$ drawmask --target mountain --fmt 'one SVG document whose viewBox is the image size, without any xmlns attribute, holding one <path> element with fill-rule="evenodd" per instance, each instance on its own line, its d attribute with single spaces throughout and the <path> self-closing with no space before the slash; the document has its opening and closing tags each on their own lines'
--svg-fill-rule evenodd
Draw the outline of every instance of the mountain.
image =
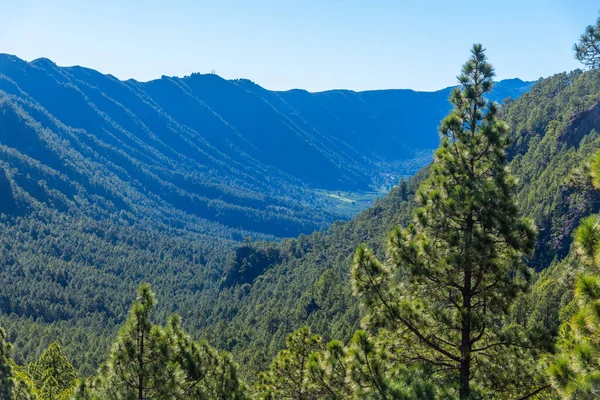
<svg viewBox="0 0 600 400">
<path fill-rule="evenodd" d="M 268 237 L 289 237 L 323 228 L 346 214 L 328 205 L 337 197 L 327 195 L 324 191 L 364 192 L 395 184 L 399 177 L 413 174 L 430 159 L 431 150 L 438 146 L 437 125 L 450 108 L 447 98 L 451 88 L 429 93 L 401 90 L 355 92 L 343 90 L 314 93 L 298 90 L 273 93 L 247 80 L 227 81 L 216 75 L 193 74 L 184 78 L 166 77 L 149 82 L 125 81 L 83 67 L 60 67 L 47 59 L 26 62 L 14 56 L 0 54 L 0 160 L 9 180 L 35 200 L 59 209 L 85 209 L 91 201 L 104 216 L 123 211 L 132 213 L 134 218 L 149 218 L 170 227 L 175 226 L 203 234 L 237 240 L 243 236 Z M 494 93 L 495 98 L 517 97 L 531 87 L 531 83 L 515 79 L 499 82 Z M 30 205 L 25 199 L 3 209 L 13 215 L 26 212 Z"/>
<path fill-rule="evenodd" d="M 23 365 L 57 339 L 83 375 L 93 373 L 127 312 L 134 289 L 143 281 L 152 283 L 159 298 L 158 318 L 164 321 L 173 311 L 181 314 L 189 330 L 245 357 L 251 370 L 262 364 L 256 347 L 264 343 L 263 356 L 268 358 L 280 345 L 286 333 L 305 320 L 327 334 L 315 321 L 348 313 L 349 319 L 330 319 L 330 329 L 344 333 L 356 325 L 358 309 L 342 286 L 347 278 L 347 260 L 356 244 L 386 230 L 391 222 L 379 216 L 382 211 L 397 224 L 407 220 L 410 192 L 424 171 L 349 223 L 332 222 L 348 215 L 332 205 L 351 202 L 348 193 L 361 195 L 414 173 L 430 159 L 432 148 L 437 146 L 437 126 L 450 107 L 447 98 L 451 88 L 429 93 L 400 90 L 360 92 L 338 91 L 311 93 L 302 91 L 270 92 L 246 80 L 226 81 L 215 75 L 193 75 L 183 78 L 166 77 L 150 82 L 123 81 L 82 67 L 59 67 L 44 58 L 29 63 L 12 56 L 0 55 L 0 303 L 0 321 L 15 349 L 15 360 Z M 531 83 L 511 80 L 497 83 L 494 98 L 517 97 L 531 88 Z M 330 300 L 314 297 L 314 284 L 323 276 L 318 290 Z M 287 303 L 291 308 L 272 308 Z"/>
</svg>

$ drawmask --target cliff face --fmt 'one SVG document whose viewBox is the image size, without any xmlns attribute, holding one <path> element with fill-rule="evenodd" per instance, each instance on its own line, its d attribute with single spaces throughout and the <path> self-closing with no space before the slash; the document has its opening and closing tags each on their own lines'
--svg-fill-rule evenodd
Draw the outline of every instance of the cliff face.
<svg viewBox="0 0 600 400">
<path fill-rule="evenodd" d="M 564 130 L 560 137 L 561 140 L 565 142 L 569 146 L 575 146 L 587 135 L 593 130 L 600 133 L 600 103 L 598 103 L 572 116 L 567 126 Z"/>
</svg>

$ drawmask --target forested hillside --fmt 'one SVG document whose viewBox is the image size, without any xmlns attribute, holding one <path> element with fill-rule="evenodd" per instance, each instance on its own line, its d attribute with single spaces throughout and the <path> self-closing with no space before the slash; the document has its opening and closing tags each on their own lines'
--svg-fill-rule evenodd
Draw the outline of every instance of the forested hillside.
<svg viewBox="0 0 600 400">
<path fill-rule="evenodd" d="M 393 227 L 406 225 L 412 219 L 416 190 L 429 175 L 427 167 L 394 188 L 391 193 L 350 221 L 333 223 L 328 229 L 277 242 L 268 241 L 274 237 L 307 230 L 336 217 L 317 207 L 300 207 L 292 194 L 313 196 L 309 179 L 269 165 L 264 174 L 278 171 L 272 179 L 245 180 L 246 173 L 254 179 L 264 160 L 256 161 L 255 170 L 239 173 L 250 165 L 206 144 L 201 153 L 183 155 L 157 136 L 131 113 L 118 124 L 88 98 L 77 117 L 60 110 L 52 97 L 45 106 L 4 74 L 1 122 L 2 253 L 0 323 L 7 331 L 7 341 L 14 344 L 13 356 L 20 365 L 40 355 L 52 341 L 58 341 L 81 375 L 91 375 L 105 358 L 118 326 L 124 322 L 133 289 L 141 281 L 151 282 L 160 300 L 153 318 L 165 324 L 172 311 L 181 314 L 184 328 L 222 350 L 228 350 L 243 367 L 239 373 L 251 382 L 283 346 L 287 335 L 305 324 L 326 339 L 350 340 L 364 311 L 351 293 L 349 268 L 355 248 L 365 242 L 379 257 L 385 257 L 385 237 Z M 540 271 L 555 261 L 555 265 L 539 279 L 530 295 L 523 298 L 521 310 L 531 310 L 524 323 L 539 324 L 539 315 L 545 315 L 544 329 L 556 333 L 561 318 L 557 310 L 568 301 L 574 260 L 557 263 L 568 255 L 573 230 L 581 217 L 600 209 L 600 197 L 597 192 L 568 185 L 566 177 L 579 167 L 600 147 L 600 72 L 573 71 L 539 81 L 524 96 L 503 102 L 500 117 L 510 125 L 509 169 L 517 178 L 517 201 L 524 214 L 533 218 L 538 228 L 538 244 L 530 264 Z M 275 98 L 297 107 L 307 120 L 321 117 L 316 109 L 332 109 L 348 96 L 369 97 L 375 105 L 394 92 L 351 93 L 339 91 L 313 95 L 301 92 L 270 93 L 246 81 L 226 82 L 220 84 L 245 88 L 247 95 Z M 77 68 L 63 70 L 46 61 L 39 61 L 67 80 L 84 71 Z M 153 122 L 173 124 L 170 132 L 183 133 L 184 125 L 162 114 Z M 81 90 L 64 82 L 56 85 L 67 88 L 82 97 Z M 202 170 L 199 154 L 215 163 Z M 248 234 L 263 240 L 234 243 Z M 86 121 L 92 117 L 105 124 L 101 129 Z M 179 150 L 200 151 L 200 146 L 179 146 Z M 220 199 L 202 199 L 199 193 L 211 193 Z M 12 59 L 16 63 L 33 69 L 35 75 L 40 68 Z M 93 75 L 116 85 L 118 81 L 101 75 Z M 211 186 L 202 171 L 212 171 Z M 54 116 L 63 112 L 69 125 Z M 183 78 L 219 80 L 217 76 Z M 309 101 L 311 97 L 318 98 L 322 108 Z M 190 132 L 188 145 L 199 138 Z M 127 129 L 120 127 L 126 120 L 132 125 Z M 167 324 L 165 330 L 181 329 Z M 221 184 L 223 175 L 232 180 Z M 226 176 L 218 165 L 227 167 Z M 125 82 L 123 86 L 144 84 Z M 51 114 L 46 107 L 57 107 Z"/>
<path fill-rule="evenodd" d="M 312 93 L 301 91 L 271 92 L 247 80 L 227 81 L 216 75 L 193 74 L 184 78 L 168 77 L 148 82 L 124 81 L 81 67 L 58 67 L 48 59 L 39 59 L 29 63 L 9 55 L 0 55 L 0 132 L 2 181 L 10 181 L 14 192 L 20 189 L 33 199 L 7 194 L 2 197 L 2 212 L 12 216 L 27 213 L 33 200 L 62 211 L 78 209 L 89 215 L 89 205 L 102 214 L 131 213 L 134 220 L 149 219 L 156 223 L 209 235 L 238 240 L 252 232 L 273 237 L 290 237 L 320 229 L 344 215 L 327 206 L 331 198 L 318 193 L 315 189 L 356 192 L 375 191 L 396 183 L 399 176 L 412 174 L 430 159 L 431 152 L 437 145 L 436 125 L 449 108 L 447 100 L 449 89 L 428 93 L 399 90 L 363 92 L 339 91 Z M 494 98 L 518 97 L 532 85 L 516 79 L 498 83 Z"/>
<path fill-rule="evenodd" d="M 342 216 L 323 203 L 321 189 L 372 190 L 375 186 L 397 181 L 397 176 L 411 174 L 430 159 L 431 149 L 437 145 L 437 124 L 450 107 L 447 98 L 450 89 L 429 93 L 398 90 L 364 92 L 334 91 L 321 93 L 268 91 L 248 81 L 226 81 L 215 75 L 194 74 L 184 78 L 167 78 L 149 82 L 122 81 L 82 67 L 59 67 L 45 58 L 29 63 L 7 54 L 0 56 L 0 230 L 0 325 L 6 328 L 17 362 L 22 363 L 40 355 L 54 339 L 59 341 L 79 371 L 89 375 L 98 366 L 128 308 L 131 294 L 140 281 L 152 282 L 160 299 L 158 317 L 165 321 L 171 311 L 180 310 L 187 328 L 197 335 L 237 314 L 229 293 L 288 256 L 279 250 L 261 259 L 259 267 L 248 263 L 249 272 L 243 272 L 232 258 L 244 236 L 266 241 L 321 230 Z M 517 97 L 532 86 L 518 79 L 498 83 L 493 98 Z M 255 246 L 246 244 L 236 254 L 244 259 L 243 249 Z M 224 300 L 214 307 L 223 290 Z"/>
<path fill-rule="evenodd" d="M 169 310 L 180 310 L 189 329 L 210 339 L 221 348 L 232 351 L 252 369 L 262 366 L 282 345 L 286 335 L 305 322 L 327 337 L 348 338 L 357 326 L 360 311 L 347 286 L 349 261 L 355 246 L 365 241 L 383 253 L 382 239 L 392 226 L 406 223 L 410 219 L 414 191 L 427 172 L 423 170 L 349 223 L 336 223 L 327 231 L 269 244 L 246 243 L 231 257 L 235 244 L 214 237 L 242 238 L 239 229 L 210 224 L 175 207 L 137 181 L 131 181 L 125 167 L 105 162 L 108 158 L 93 146 L 122 154 L 126 161 L 126 153 L 104 143 L 86 131 L 66 127 L 30 99 L 6 95 L 3 114 L 4 166 L 3 191 L 3 261 L 2 278 L 1 319 L 15 347 L 16 359 L 21 362 L 41 352 L 60 331 L 66 351 L 80 371 L 92 372 L 128 308 L 131 290 L 142 280 L 154 283 L 160 299 L 159 314 L 165 318 Z M 528 208 L 541 228 L 540 237 L 552 237 L 561 257 L 568 248 L 570 230 L 580 216 L 596 205 L 591 194 L 567 193 L 561 184 L 566 172 L 596 147 L 593 123 L 577 125 L 594 112 L 581 113 L 599 99 L 596 74 L 576 72 L 554 76 L 535 85 L 531 93 L 505 105 L 504 118 L 515 128 L 512 166 L 519 162 L 520 201 L 535 205 Z M 535 253 L 541 267 L 555 256 L 552 248 Z M 568 133 L 580 125 L 586 130 L 573 139 Z M 574 221 L 564 233 L 561 218 Z M 155 167 L 154 175 L 168 170 Z M 564 208 L 545 203 L 550 199 Z M 260 238 L 255 232 L 241 233 Z M 67 140 L 79 153 L 65 145 Z M 93 349 L 92 354 L 76 349 Z"/>
<path fill-rule="evenodd" d="M 498 106 L 488 100 L 494 74 L 481 45 L 475 44 L 459 78 L 461 85 L 449 95 L 454 109 L 440 124 L 441 143 L 432 164 L 400 183 L 384 198 L 348 222 L 334 222 L 328 229 L 279 241 L 245 239 L 237 244 L 209 231 L 195 230 L 153 214 L 140 221 L 136 212 L 76 186 L 71 199 L 66 194 L 67 176 L 12 150 L 13 159 L 34 164 L 49 177 L 56 177 L 52 190 L 45 179 L 37 184 L 46 190 L 39 192 L 15 183 L 20 170 L 5 168 L 2 184 L 11 194 L 3 203 L 2 240 L 0 316 L 0 344 L 0 389 L 21 399 L 149 398 L 298 399 L 593 398 L 600 349 L 597 344 L 600 279 L 595 270 L 600 256 L 600 174 L 600 69 L 563 73 L 537 82 L 527 94 Z M 28 127 L 49 133 L 30 120 Z M 131 288 L 143 282 L 134 298 Z"/>
<path fill-rule="evenodd" d="M 279 245 L 257 246 L 238 254 L 231 269 L 252 270 L 245 264 L 254 260 L 250 254 L 277 252 L 278 260 L 268 267 L 266 272 L 254 280 L 243 280 L 232 286 L 225 284 L 216 307 L 219 316 L 211 327 L 211 335 L 218 346 L 232 351 L 244 365 L 263 365 L 281 348 L 288 333 L 304 325 L 327 338 L 349 339 L 358 327 L 361 312 L 356 298 L 352 296 L 349 280 L 349 269 L 354 251 L 359 244 L 366 243 L 380 258 L 385 256 L 385 237 L 393 227 L 406 225 L 411 220 L 416 190 L 429 172 L 425 169 L 398 186 L 384 199 L 378 201 L 351 221 L 333 224 L 327 231 L 284 241 Z M 581 217 L 600 210 L 600 197 L 596 191 L 573 188 L 567 184 L 567 177 L 587 160 L 600 146 L 600 71 L 576 71 L 556 75 L 535 84 L 530 92 L 504 105 L 501 117 L 511 126 L 508 169 L 517 177 L 517 197 L 519 208 L 534 220 L 538 230 L 538 242 L 531 264 L 539 271 L 567 256 L 571 243 L 571 235 Z M 542 284 L 561 287 L 556 301 L 545 310 L 555 316 L 549 318 L 556 330 L 560 297 L 573 287 L 546 277 Z"/>
<path fill-rule="evenodd" d="M 226 80 L 213 73 L 142 81 L 121 79 L 79 66 L 62 67 L 43 57 L 30 62 L 0 53 L 0 400 L 363 400 L 588 400 L 600 398 L 600 17 L 584 30 L 571 52 L 586 69 L 560 73 L 528 83 L 516 78 L 496 82 L 496 71 L 484 45 L 475 42 L 456 76 L 456 86 L 435 91 L 389 90 L 270 91 L 247 79 Z M 457 29 L 446 22 L 452 13 L 442 9 L 439 33 L 474 33 L 481 22 L 513 17 L 480 4 L 467 23 Z M 416 47 L 436 31 L 431 30 L 410 44 L 433 62 L 421 63 L 415 82 L 450 67 L 437 46 Z M 381 60 L 363 49 L 349 52 L 358 60 L 381 66 Z M 300 56 L 299 42 L 280 26 L 281 39 Z M 345 27 L 323 9 L 320 16 L 340 34 Z M 246 18 L 265 4 L 240 11 L 237 6 L 227 13 Z M 549 52 L 507 47 L 521 57 Z M 270 5 L 274 22 L 281 23 L 283 12 Z M 330 50 L 313 41 L 310 52 Z M 498 55 L 508 49 L 491 40 Z M 276 42 L 268 45 L 269 54 L 278 54 Z M 240 33 L 228 28 L 238 47 Z M 123 17 L 129 30 L 137 21 Z M 151 17 L 150 6 L 137 15 Z M 512 73 L 502 59 L 502 74 Z M 382 40 L 377 51 L 390 51 Z M 538 22 L 524 18 L 528 29 Z M 535 44 L 540 36 L 523 38 Z M 428 23 L 437 16 L 425 12 Z"/>
</svg>

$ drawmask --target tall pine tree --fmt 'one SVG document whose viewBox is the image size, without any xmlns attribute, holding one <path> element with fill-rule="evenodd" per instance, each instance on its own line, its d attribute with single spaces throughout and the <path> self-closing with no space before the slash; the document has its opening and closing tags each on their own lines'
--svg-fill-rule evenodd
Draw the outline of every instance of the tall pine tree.
<svg viewBox="0 0 600 400">
<path fill-rule="evenodd" d="M 311 360 L 311 354 L 320 349 L 321 339 L 318 335 L 312 334 L 308 327 L 302 327 L 295 332 L 289 335 L 286 340 L 287 348 L 279 352 L 271 364 L 269 371 L 260 374 L 255 390 L 258 399 L 284 399 L 307 400 L 315 397 L 309 381 L 309 364 Z"/>
<path fill-rule="evenodd" d="M 241 400 L 247 398 L 247 388 L 239 379 L 237 373 L 237 366 L 227 354 L 221 354 L 206 343 L 193 341 L 189 335 L 181 328 L 180 316 L 174 315 L 170 320 L 166 330 L 167 335 L 171 338 L 173 344 L 172 357 L 182 371 L 182 377 L 180 383 L 180 390 L 184 398 Z"/>
<path fill-rule="evenodd" d="M 150 312 L 156 304 L 155 296 L 148 284 L 142 284 L 138 290 L 138 295 L 136 301 L 133 305 L 128 319 L 120 331 L 108 361 L 102 369 L 93 389 L 94 395 L 100 398 L 125 399 L 136 399 L 140 400 L 153 398 L 168 399 L 179 398 L 182 392 L 182 386 L 183 374 L 174 359 L 173 348 L 173 339 L 161 327 L 153 324 L 150 319 Z"/>
<path fill-rule="evenodd" d="M 485 368 L 494 363 L 493 353 L 515 345 L 514 340 L 500 334 L 501 318 L 517 293 L 527 287 L 529 272 L 522 259 L 534 249 L 535 232 L 531 222 L 519 218 L 515 203 L 513 178 L 506 169 L 507 126 L 498 119 L 498 107 L 484 97 L 492 90 L 494 70 L 487 60 L 482 45 L 475 44 L 458 80 L 460 85 L 449 97 L 455 109 L 442 122 L 440 129 L 442 140 L 427 180 L 419 189 L 417 199 L 421 206 L 415 213 L 414 223 L 404 229 L 393 230 L 388 241 L 389 262 L 381 263 L 368 249 L 361 247 L 356 251 L 352 275 L 353 289 L 368 309 L 365 325 L 378 329 L 389 338 L 389 351 L 405 363 L 424 364 L 444 376 L 454 373 L 458 380 L 458 391 L 461 399 L 470 398 L 475 372 L 482 376 Z"/>
<path fill-rule="evenodd" d="M 81 383 L 74 398 L 81 399 L 162 399 L 221 399 L 242 400 L 248 398 L 247 388 L 239 378 L 237 372 L 237 366 L 227 354 L 218 352 L 205 342 L 194 341 L 182 328 L 180 317 L 174 314 L 165 328 L 151 323 L 150 314 L 156 303 L 155 296 L 148 284 L 142 284 L 138 290 L 138 296 L 132 307 L 129 317 L 120 331 L 114 344 L 108 361 L 101 367 L 97 376 Z"/>
</svg>

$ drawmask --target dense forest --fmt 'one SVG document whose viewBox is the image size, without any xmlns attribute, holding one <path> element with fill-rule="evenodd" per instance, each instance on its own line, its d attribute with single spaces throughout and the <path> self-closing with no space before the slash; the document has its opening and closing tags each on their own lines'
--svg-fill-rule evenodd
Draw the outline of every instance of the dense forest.
<svg viewBox="0 0 600 400">
<path fill-rule="evenodd" d="M 4 54 L 0 58 L 0 260 L 0 320 L 14 346 L 13 357 L 21 364 L 38 357 L 53 340 L 59 340 L 80 374 L 91 375 L 99 365 L 130 305 L 130 295 L 141 281 L 151 282 L 161 300 L 156 313 L 163 322 L 173 310 L 181 313 L 187 328 L 195 334 L 207 334 L 208 327 L 233 315 L 227 300 L 216 310 L 213 305 L 224 289 L 250 282 L 278 260 L 277 252 L 249 265 L 248 272 L 235 265 L 251 241 L 269 241 L 324 229 L 341 216 L 327 192 L 369 190 L 413 171 L 431 158 L 427 150 L 437 143 L 436 125 L 451 106 L 447 99 L 450 89 L 427 93 L 400 91 L 269 92 L 247 81 L 226 81 L 215 75 L 194 74 L 184 78 L 166 78 L 150 82 L 121 81 L 81 67 L 59 67 L 44 58 L 30 63 Z M 300 176 L 274 159 L 282 154 L 277 148 L 291 149 L 304 159 L 324 160 L 312 176 Z M 499 82 L 492 98 L 517 97 L 532 86 L 517 79 Z M 429 126 L 419 129 L 431 135 L 413 135 L 395 110 L 415 114 L 419 111 Z M 286 138 L 281 144 L 265 139 L 263 131 L 276 132 Z M 293 142 L 291 138 L 310 134 L 307 150 Z M 323 171 L 337 175 L 331 185 L 318 181 Z M 366 139 L 375 131 L 382 132 L 380 144 Z M 363 157 L 364 146 L 370 146 L 370 157 Z"/>
<path fill-rule="evenodd" d="M 105 128 L 67 127 L 29 96 L 4 95 L 0 136 L 2 140 L 0 288 L 0 398 L 17 399 L 448 399 L 597 398 L 599 389 L 600 216 L 600 39 L 600 17 L 573 47 L 577 58 L 590 70 L 562 73 L 536 82 L 528 92 L 497 104 L 492 94 L 495 72 L 481 45 L 475 44 L 458 77 L 458 86 L 447 92 L 453 109 L 438 123 L 441 141 L 432 163 L 398 184 L 391 193 L 349 221 L 293 239 L 270 241 L 282 233 L 260 229 L 239 230 L 206 215 L 193 215 L 162 198 L 143 179 L 173 184 L 173 192 L 190 199 L 194 197 L 164 174 L 180 164 L 149 149 L 134 151 L 138 136 L 125 134 L 127 148 L 157 163 L 144 163 L 98 137 L 100 130 L 117 142 L 122 139 Z M 267 201 L 284 201 L 273 209 L 292 208 L 289 217 L 299 222 L 304 212 L 316 219 L 312 209 L 289 203 L 285 194 Z M 61 80 L 66 90 L 83 91 L 66 80 L 83 71 L 52 69 L 43 72 Z M 125 183 L 127 175 L 138 168 L 144 173 L 131 185 Z M 103 165 L 119 153 L 124 164 Z M 21 90 L 13 79 L 2 76 L 15 89 Z M 234 197 L 246 182 L 240 178 Z M 127 82 L 141 92 L 141 83 Z M 254 231 L 256 240 L 242 237 Z M 146 105 L 157 101 L 148 95 Z"/>
</svg>

